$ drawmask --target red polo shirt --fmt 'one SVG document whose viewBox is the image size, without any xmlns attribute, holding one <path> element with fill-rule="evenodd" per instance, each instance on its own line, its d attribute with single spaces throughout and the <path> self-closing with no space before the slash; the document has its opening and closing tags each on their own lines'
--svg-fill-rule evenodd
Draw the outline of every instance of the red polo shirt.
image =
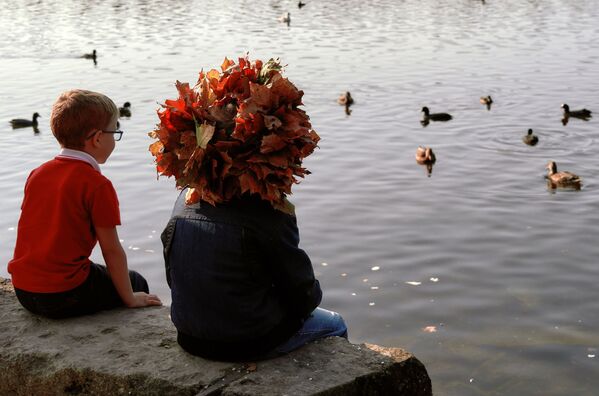
<svg viewBox="0 0 599 396">
<path fill-rule="evenodd" d="M 120 224 L 120 216 L 118 198 L 110 180 L 93 168 L 91 164 L 81 160 L 58 157 L 33 170 L 27 179 L 18 227 L 17 239 L 13 258 L 8 265 L 14 287 L 30 292 L 49 293 L 66 291 L 76 287 L 84 282 L 89 272 L 89 257 L 96 243 L 95 227 L 113 227 Z"/>
</svg>

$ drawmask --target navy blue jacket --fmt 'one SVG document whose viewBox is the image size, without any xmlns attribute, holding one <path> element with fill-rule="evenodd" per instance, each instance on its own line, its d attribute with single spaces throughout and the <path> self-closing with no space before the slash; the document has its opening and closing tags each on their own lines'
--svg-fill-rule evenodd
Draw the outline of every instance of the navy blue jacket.
<svg viewBox="0 0 599 396">
<path fill-rule="evenodd" d="M 295 217 L 273 209 L 268 202 L 247 196 L 229 203 L 215 206 L 202 202 L 187 207 L 184 202 L 185 189 L 176 202 L 171 219 L 162 235 L 167 279 L 172 295 L 171 318 L 178 331 L 178 341 L 183 348 L 196 355 L 218 360 L 244 360 L 261 356 L 288 339 L 300 328 L 304 320 L 320 303 L 322 295 L 319 283 L 315 278 L 310 260 L 306 253 L 298 247 L 299 235 Z"/>
</svg>

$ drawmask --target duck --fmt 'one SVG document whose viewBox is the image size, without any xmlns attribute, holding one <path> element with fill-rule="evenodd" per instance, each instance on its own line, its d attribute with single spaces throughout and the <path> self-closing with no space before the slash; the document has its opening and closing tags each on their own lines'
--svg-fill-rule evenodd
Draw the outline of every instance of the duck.
<svg viewBox="0 0 599 396">
<path fill-rule="evenodd" d="M 585 119 L 586 118 L 590 118 L 592 113 L 591 111 L 585 108 L 584 108 L 580 110 L 570 110 L 568 104 L 562 104 L 561 107 L 563 109 L 564 113 L 563 112 L 564 117 L 570 117 L 581 118 Z"/>
<path fill-rule="evenodd" d="M 570 186 L 580 188 L 581 180 L 579 176 L 570 172 L 564 171 L 558 172 L 556 163 L 553 161 L 549 161 L 546 167 L 547 171 L 548 171 L 547 178 L 553 188 L 557 187 Z"/>
<path fill-rule="evenodd" d="M 493 101 L 490 95 L 489 95 L 485 97 L 480 97 L 480 103 L 485 105 L 487 108 L 487 110 L 490 110 L 493 103 Z"/>
<path fill-rule="evenodd" d="M 493 103 L 493 101 L 490 95 L 489 95 L 485 97 L 480 97 L 480 103 L 482 104 L 489 105 Z"/>
<path fill-rule="evenodd" d="M 301 8 L 307 4 L 305 3 L 304 3 L 300 0 L 298 3 L 298 8 Z"/>
<path fill-rule="evenodd" d="M 533 130 L 532 129 L 528 129 L 527 136 L 526 134 L 523 138 L 523 142 L 528 145 L 533 146 L 537 144 L 538 142 L 538 138 L 537 136 L 533 134 Z"/>
<path fill-rule="evenodd" d="M 131 105 L 128 101 L 124 103 L 122 107 L 119 107 L 119 116 L 122 117 L 131 117 Z"/>
<path fill-rule="evenodd" d="M 37 118 L 41 117 L 39 113 L 35 112 L 32 116 L 32 120 L 24 119 L 12 119 L 10 122 L 12 126 L 13 129 L 28 127 L 33 127 L 34 129 L 37 128 L 38 124 Z"/>
<path fill-rule="evenodd" d="M 427 176 L 430 177 L 432 173 L 432 168 L 436 161 L 436 158 L 434 153 L 430 147 L 419 146 L 416 151 L 415 158 L 417 163 L 421 165 L 425 165 L 427 170 Z"/>
<path fill-rule="evenodd" d="M 433 164 L 436 162 L 436 158 L 434 153 L 432 149 L 428 147 L 419 146 L 416 151 L 415 158 L 417 163 L 422 165 L 425 164 Z"/>
<path fill-rule="evenodd" d="M 450 114 L 446 113 L 430 113 L 429 109 L 426 106 L 422 108 L 421 112 L 424 113 L 424 120 L 441 121 L 448 121 L 452 119 L 453 118 Z"/>
<path fill-rule="evenodd" d="M 82 58 L 89 59 L 93 59 L 94 61 L 97 57 L 97 53 L 95 48 L 92 53 L 87 53 L 83 55 L 82 54 Z"/>
<path fill-rule="evenodd" d="M 354 102 L 354 101 L 349 91 L 346 91 L 346 92 L 340 95 L 337 101 L 340 105 L 351 106 Z"/>
<path fill-rule="evenodd" d="M 291 13 L 287 12 L 286 13 L 282 15 L 279 19 L 280 22 L 287 23 L 289 26 L 290 22 L 290 14 Z"/>
</svg>

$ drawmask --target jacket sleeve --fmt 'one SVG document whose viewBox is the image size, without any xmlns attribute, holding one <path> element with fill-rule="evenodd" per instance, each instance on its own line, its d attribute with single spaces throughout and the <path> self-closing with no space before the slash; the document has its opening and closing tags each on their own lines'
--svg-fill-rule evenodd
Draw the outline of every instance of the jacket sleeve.
<svg viewBox="0 0 599 396">
<path fill-rule="evenodd" d="M 308 256 L 299 246 L 299 233 L 295 216 L 283 215 L 281 220 L 270 237 L 266 248 L 270 269 L 273 275 L 273 285 L 282 299 L 283 303 L 293 316 L 304 319 L 321 303 L 322 293 L 319 282 L 315 278 L 311 262 Z"/>
</svg>

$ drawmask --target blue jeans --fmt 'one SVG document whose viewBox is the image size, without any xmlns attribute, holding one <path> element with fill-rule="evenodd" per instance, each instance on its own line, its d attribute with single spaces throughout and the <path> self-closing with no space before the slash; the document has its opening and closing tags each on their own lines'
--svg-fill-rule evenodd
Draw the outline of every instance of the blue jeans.
<svg viewBox="0 0 599 396">
<path fill-rule="evenodd" d="M 337 313 L 320 308 L 316 308 L 305 321 L 302 327 L 288 340 L 275 348 L 275 351 L 280 354 L 288 353 L 312 341 L 326 337 L 337 336 L 347 338 L 347 327 L 342 317 Z"/>
</svg>

